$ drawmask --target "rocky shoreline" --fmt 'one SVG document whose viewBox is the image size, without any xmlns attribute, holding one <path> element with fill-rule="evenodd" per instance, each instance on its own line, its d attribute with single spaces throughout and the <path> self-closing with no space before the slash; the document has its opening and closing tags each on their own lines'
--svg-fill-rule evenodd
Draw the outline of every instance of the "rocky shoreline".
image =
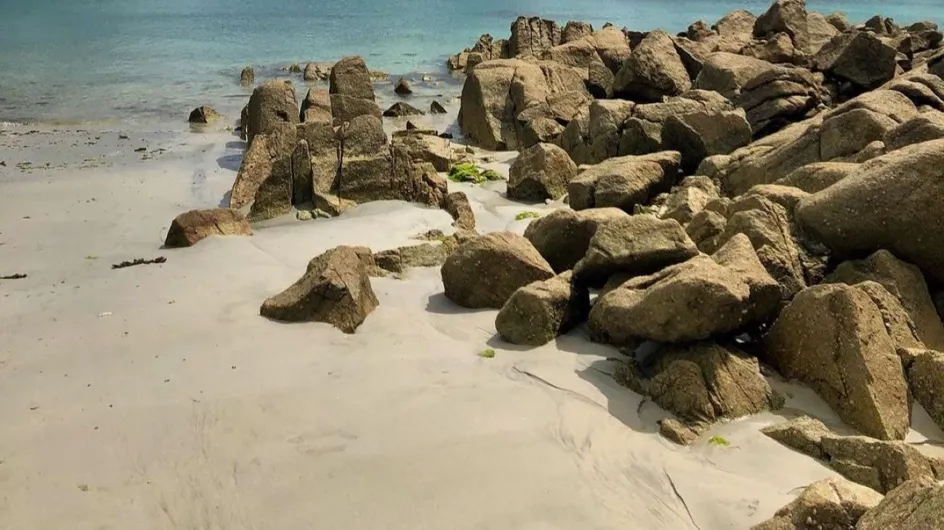
<svg viewBox="0 0 944 530">
<path fill-rule="evenodd" d="M 458 119 L 465 146 L 418 127 L 386 135 L 382 117 L 424 114 L 404 100 L 381 113 L 366 64 L 359 58 L 345 58 L 326 71 L 311 67 L 311 78 L 328 77 L 329 91 L 311 90 L 299 105 L 291 85 L 278 79 L 256 87 L 242 115 L 242 131 L 249 145 L 231 192 L 230 209 L 186 213 L 176 219 L 167 246 L 190 246 L 208 235 L 251 235 L 250 223 L 304 211 L 311 217 L 339 215 L 362 202 L 400 200 L 443 209 L 455 219 L 455 234 L 429 234 L 427 243 L 376 253 L 365 247 L 338 247 L 314 258 L 296 284 L 262 303 L 261 315 L 280 321 L 324 321 L 352 334 L 378 305 L 369 278 L 440 265 L 445 297 L 463 308 L 499 310 L 494 324 L 500 338 L 515 345 L 539 346 L 584 323 L 590 340 L 618 348 L 625 356 L 614 378 L 675 416 L 660 423 L 663 437 L 689 445 L 714 423 L 781 408 L 783 400 L 768 382 L 778 376 L 810 387 L 859 436 L 838 435 L 811 417 L 764 429 L 769 437 L 822 461 L 846 478 L 818 481 L 757 529 L 930 529 L 944 524 L 944 460 L 927 456 L 906 442 L 915 402 L 944 430 L 944 224 L 944 37 L 933 22 L 902 27 L 882 16 L 854 26 L 841 15 L 808 12 L 803 0 L 778 0 L 761 16 L 738 10 L 715 23 L 695 22 L 681 35 L 636 31 L 518 17 L 507 40 L 483 35 L 474 46 L 449 58 L 448 68 L 466 73 Z M 466 194 L 449 190 L 448 179 L 477 172 L 470 156 L 478 150 L 520 152 L 508 171 L 507 198 L 524 202 L 566 201 L 567 205 L 533 221 L 522 236 L 508 231 L 478 234 Z M 396 93 L 408 99 L 409 83 L 401 82 Z"/>
</svg>

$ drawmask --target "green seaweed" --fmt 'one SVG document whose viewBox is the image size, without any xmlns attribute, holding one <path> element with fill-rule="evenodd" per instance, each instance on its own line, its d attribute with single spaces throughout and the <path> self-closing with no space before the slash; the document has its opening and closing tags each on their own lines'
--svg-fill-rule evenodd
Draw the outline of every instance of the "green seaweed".
<svg viewBox="0 0 944 530">
<path fill-rule="evenodd" d="M 474 164 L 470 163 L 461 163 L 453 166 L 450 170 L 448 176 L 453 182 L 468 182 L 478 184 L 483 184 L 488 181 L 501 180 L 504 178 L 494 170 L 483 170 Z"/>
<path fill-rule="evenodd" d="M 494 349 L 488 348 L 478 353 L 478 356 L 484 358 L 490 359 L 495 357 L 496 353 Z"/>
<path fill-rule="evenodd" d="M 724 447 L 725 446 L 729 446 L 730 442 L 725 438 L 721 436 L 713 436 L 707 441 L 711 445 L 720 446 Z"/>
<path fill-rule="evenodd" d="M 529 219 L 539 218 L 540 214 L 536 212 L 532 211 L 523 211 L 515 216 L 515 220 L 518 221 Z"/>
</svg>

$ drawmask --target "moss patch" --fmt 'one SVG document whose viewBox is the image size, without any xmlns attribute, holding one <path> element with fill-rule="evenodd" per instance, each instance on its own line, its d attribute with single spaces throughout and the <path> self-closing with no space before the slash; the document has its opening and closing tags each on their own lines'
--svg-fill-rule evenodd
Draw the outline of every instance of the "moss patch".
<svg viewBox="0 0 944 530">
<path fill-rule="evenodd" d="M 515 216 L 515 220 L 518 221 L 528 219 L 540 218 L 540 214 L 536 212 L 532 211 L 525 211 L 520 213 Z"/>
<path fill-rule="evenodd" d="M 496 353 L 494 349 L 488 348 L 478 353 L 478 356 L 484 358 L 490 359 L 495 357 Z"/>
<path fill-rule="evenodd" d="M 489 181 L 503 180 L 502 176 L 494 170 L 484 170 L 472 163 L 461 163 L 453 166 L 449 171 L 448 178 L 454 182 L 469 182 L 477 184 L 483 184 Z"/>
<path fill-rule="evenodd" d="M 707 441 L 711 445 L 725 447 L 730 445 L 730 442 L 725 438 L 721 436 L 713 436 Z"/>
</svg>

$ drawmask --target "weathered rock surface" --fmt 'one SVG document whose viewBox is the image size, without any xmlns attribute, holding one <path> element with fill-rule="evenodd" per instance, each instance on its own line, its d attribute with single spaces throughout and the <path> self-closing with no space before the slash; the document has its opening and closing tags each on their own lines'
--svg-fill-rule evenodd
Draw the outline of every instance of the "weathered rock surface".
<svg viewBox="0 0 944 530">
<path fill-rule="evenodd" d="M 792 186 L 808 193 L 815 193 L 823 190 L 852 174 L 859 168 L 859 164 L 853 163 L 831 162 L 819 162 L 804 166 L 795 170 L 785 177 L 777 181 L 776 184 L 786 186 Z"/>
<path fill-rule="evenodd" d="M 944 524 L 944 484 L 930 480 L 914 480 L 904 484 L 894 490 L 876 507 L 865 514 L 856 526 L 856 530 L 887 530 L 893 528 L 897 530 L 921 530 L 939 528 Z"/>
<path fill-rule="evenodd" d="M 738 234 L 711 257 L 699 256 L 651 275 L 632 279 L 599 298 L 591 311 L 589 322 L 592 337 L 599 341 L 617 345 L 626 344 L 638 339 L 666 342 L 681 342 L 703 340 L 715 335 L 725 335 L 772 318 L 780 299 L 779 287 L 762 266 L 748 238 Z"/>
<path fill-rule="evenodd" d="M 760 75 L 777 67 L 769 62 L 754 58 L 725 52 L 716 52 L 708 56 L 703 64 L 703 68 L 694 83 L 694 88 L 711 91 L 716 91 L 726 98 L 732 100 L 741 93 L 741 89 L 750 81 Z"/>
<path fill-rule="evenodd" d="M 810 47 L 809 39 L 808 18 L 804 0 L 775 0 L 769 9 L 756 20 L 753 30 L 754 37 L 765 37 L 782 32 L 789 36 L 794 46 L 802 53 L 809 53 Z"/>
<path fill-rule="evenodd" d="M 459 229 L 466 230 L 474 230 L 476 225 L 474 214 L 471 208 L 468 198 L 465 193 L 461 192 L 453 192 L 448 194 L 445 199 L 443 208 L 449 213 L 454 220 L 454 226 Z"/>
<path fill-rule="evenodd" d="M 381 118 L 382 114 L 381 110 L 373 100 L 354 97 L 343 94 L 330 94 L 330 103 L 334 126 L 341 126 L 360 116 L 366 115 Z"/>
<path fill-rule="evenodd" d="M 247 136 L 247 141 L 251 144 L 257 134 L 268 134 L 286 123 L 294 125 L 298 122 L 298 106 L 293 85 L 288 80 L 273 80 L 255 88 L 249 101 L 247 113 L 248 121 L 242 125 Z"/>
<path fill-rule="evenodd" d="M 245 87 L 252 86 L 255 82 L 255 77 L 254 70 L 251 66 L 247 66 L 241 71 L 240 78 L 240 82 L 241 86 Z"/>
<path fill-rule="evenodd" d="M 898 52 L 873 33 L 867 32 L 853 32 L 839 35 L 823 46 L 813 60 L 814 68 L 854 84 L 861 90 L 872 90 L 892 79 L 896 72 Z"/>
<path fill-rule="evenodd" d="M 929 350 L 915 352 L 914 358 L 907 366 L 907 376 L 910 388 L 917 402 L 921 404 L 939 427 L 944 429 L 944 353 Z"/>
<path fill-rule="evenodd" d="M 560 44 L 562 39 L 562 33 L 556 22 L 535 17 L 528 18 L 519 16 L 511 25 L 511 37 L 508 42 L 509 57 L 541 57 L 545 51 Z"/>
<path fill-rule="evenodd" d="M 205 238 L 214 235 L 239 235 L 248 236 L 253 234 L 245 215 L 236 210 L 228 208 L 217 208 L 206 210 L 194 210 L 181 214 L 174 219 L 165 238 L 165 245 L 169 247 L 190 247 Z"/>
<path fill-rule="evenodd" d="M 903 439 L 910 427 L 910 401 L 901 363 L 897 355 L 895 344 L 887 333 L 881 312 L 865 291 L 852 287 L 834 284 L 811 287 L 799 293 L 776 320 L 765 340 L 767 360 L 786 377 L 797 379 L 813 388 L 839 415 L 846 423 L 867 435 L 886 440 Z"/>
<path fill-rule="evenodd" d="M 500 309 L 518 289 L 536 281 L 546 280 L 554 276 L 553 270 L 527 239 L 509 232 L 487 234 L 461 244 L 447 260 L 441 270 L 446 297 L 464 308 L 491 308 Z"/>
<path fill-rule="evenodd" d="M 614 80 L 613 92 L 615 96 L 642 102 L 659 102 L 665 96 L 676 96 L 690 89 L 692 85 L 691 80 L 672 39 L 667 33 L 659 30 L 649 33 L 633 51 L 630 57 L 621 67 Z"/>
<path fill-rule="evenodd" d="M 310 262 L 304 275 L 294 284 L 281 293 L 265 300 L 260 311 L 263 316 L 277 320 L 292 322 L 314 321 L 328 323 L 349 334 L 355 331 L 379 304 L 372 289 L 365 260 L 358 255 L 364 250 L 370 256 L 369 250 L 342 246 L 330 250 L 315 258 Z"/>
<path fill-rule="evenodd" d="M 601 226 L 612 220 L 628 218 L 628 213 L 616 208 L 594 208 L 575 212 L 569 209 L 558 209 L 531 222 L 525 231 L 524 235 L 547 261 L 558 274 L 573 269 L 577 262 L 584 257 L 592 239 Z"/>
<path fill-rule="evenodd" d="M 190 114 L 187 121 L 192 124 L 210 124 L 216 122 L 222 117 L 216 110 L 209 106 L 202 106 L 194 109 Z"/>
<path fill-rule="evenodd" d="M 715 113 L 698 112 L 668 117 L 662 130 L 662 145 L 664 149 L 681 152 L 682 161 L 681 167 L 684 172 L 689 173 L 695 170 L 705 157 L 714 155 L 727 154 L 751 142 L 752 134 L 751 127 L 743 110 L 735 110 Z"/>
<path fill-rule="evenodd" d="M 374 101 L 375 97 L 370 73 L 363 59 L 356 57 L 346 57 L 337 62 L 331 69 L 329 90 L 330 94 L 337 94 L 359 99 Z"/>
<path fill-rule="evenodd" d="M 817 75 L 803 68 L 791 68 L 777 67 L 765 70 L 747 81 L 741 86 L 739 95 L 733 100 L 736 106 L 745 110 L 747 120 L 751 126 L 755 138 L 766 136 L 780 130 L 789 125 L 813 115 L 823 105 L 832 100 L 822 83 L 822 75 Z"/>
<path fill-rule="evenodd" d="M 311 88 L 302 102 L 300 112 L 300 120 L 302 123 L 323 122 L 331 123 L 333 119 L 330 94 L 325 90 L 321 89 Z"/>
<path fill-rule="evenodd" d="M 587 168 L 570 181 L 568 188 L 570 206 L 576 210 L 591 208 L 617 207 L 631 213 L 637 204 L 647 204 L 654 197 L 660 193 L 668 191 L 676 184 L 678 176 L 678 167 L 681 161 L 681 153 L 668 151 L 651 155 L 615 157 Z"/>
<path fill-rule="evenodd" d="M 588 290 L 572 282 L 572 273 L 568 271 L 560 275 L 547 280 L 534 282 L 518 289 L 505 304 L 496 317 L 495 325 L 500 337 L 513 344 L 538 346 L 548 343 L 586 319 L 590 306 Z"/>
<path fill-rule="evenodd" d="M 754 526 L 750 530 L 846 530 L 853 529 L 865 513 L 879 505 L 884 496 L 868 488 L 838 478 L 827 478 L 811 484 L 793 501 L 776 512 L 773 518 Z"/>
<path fill-rule="evenodd" d="M 404 102 L 396 102 L 383 113 L 383 117 L 400 117 L 424 115 L 423 111 Z"/>
<path fill-rule="evenodd" d="M 521 152 L 510 167 L 507 189 L 508 198 L 531 201 L 543 201 L 547 199 L 557 200 L 567 193 L 567 186 L 577 173 L 577 167 L 564 150 L 556 145 L 545 143 L 540 143 Z"/>
<path fill-rule="evenodd" d="M 704 209 L 709 202 L 720 197 L 717 185 L 707 177 L 701 176 L 686 177 L 677 187 L 671 190 L 658 212 L 658 216 L 663 219 L 673 219 L 684 225 L 690 222 L 694 216 Z"/>
</svg>

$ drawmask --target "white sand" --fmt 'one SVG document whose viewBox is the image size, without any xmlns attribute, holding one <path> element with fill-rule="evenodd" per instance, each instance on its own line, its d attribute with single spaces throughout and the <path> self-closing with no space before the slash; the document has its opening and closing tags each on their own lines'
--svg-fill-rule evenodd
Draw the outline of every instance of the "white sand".
<svg viewBox="0 0 944 530">
<path fill-rule="evenodd" d="M 29 278 L 0 283 L 0 529 L 349 529 L 582 529 L 746 529 L 791 500 L 801 486 L 835 473 L 810 459 L 783 448 L 757 431 L 784 418 L 771 413 L 718 426 L 692 448 L 679 448 L 658 437 L 656 422 L 664 413 L 635 394 L 616 385 L 608 375 L 615 350 L 590 343 L 579 329 L 552 345 L 525 351 L 495 339 L 493 311 L 466 312 L 444 299 L 438 269 L 413 270 L 405 280 L 373 279 L 380 306 L 352 337 L 323 324 L 281 325 L 258 316 L 260 302 L 296 280 L 311 257 L 338 244 L 368 245 L 377 250 L 410 243 L 409 236 L 434 228 L 451 231 L 448 214 L 400 203 L 370 203 L 338 219 L 306 222 L 279 221 L 248 238 L 211 238 L 188 250 L 159 249 L 168 222 L 185 209 L 218 205 L 235 173 L 217 166 L 234 152 L 229 135 L 187 135 L 169 160 L 137 162 L 113 168 L 24 173 L 0 167 L 0 274 L 28 272 Z M 523 229 L 528 221 L 514 222 L 516 212 L 543 208 L 510 203 L 494 191 L 467 187 L 482 230 Z M 827 421 L 836 419 L 810 391 L 795 390 L 788 406 L 812 411 Z M 165 255 L 168 263 L 113 271 L 110 264 L 127 259 Z M 731 447 L 712 447 L 706 440 L 715 433 L 727 437 Z M 493 360 L 475 354 L 488 346 L 498 350 Z M 23 154 L 0 151 L 0 160 Z"/>
</svg>

